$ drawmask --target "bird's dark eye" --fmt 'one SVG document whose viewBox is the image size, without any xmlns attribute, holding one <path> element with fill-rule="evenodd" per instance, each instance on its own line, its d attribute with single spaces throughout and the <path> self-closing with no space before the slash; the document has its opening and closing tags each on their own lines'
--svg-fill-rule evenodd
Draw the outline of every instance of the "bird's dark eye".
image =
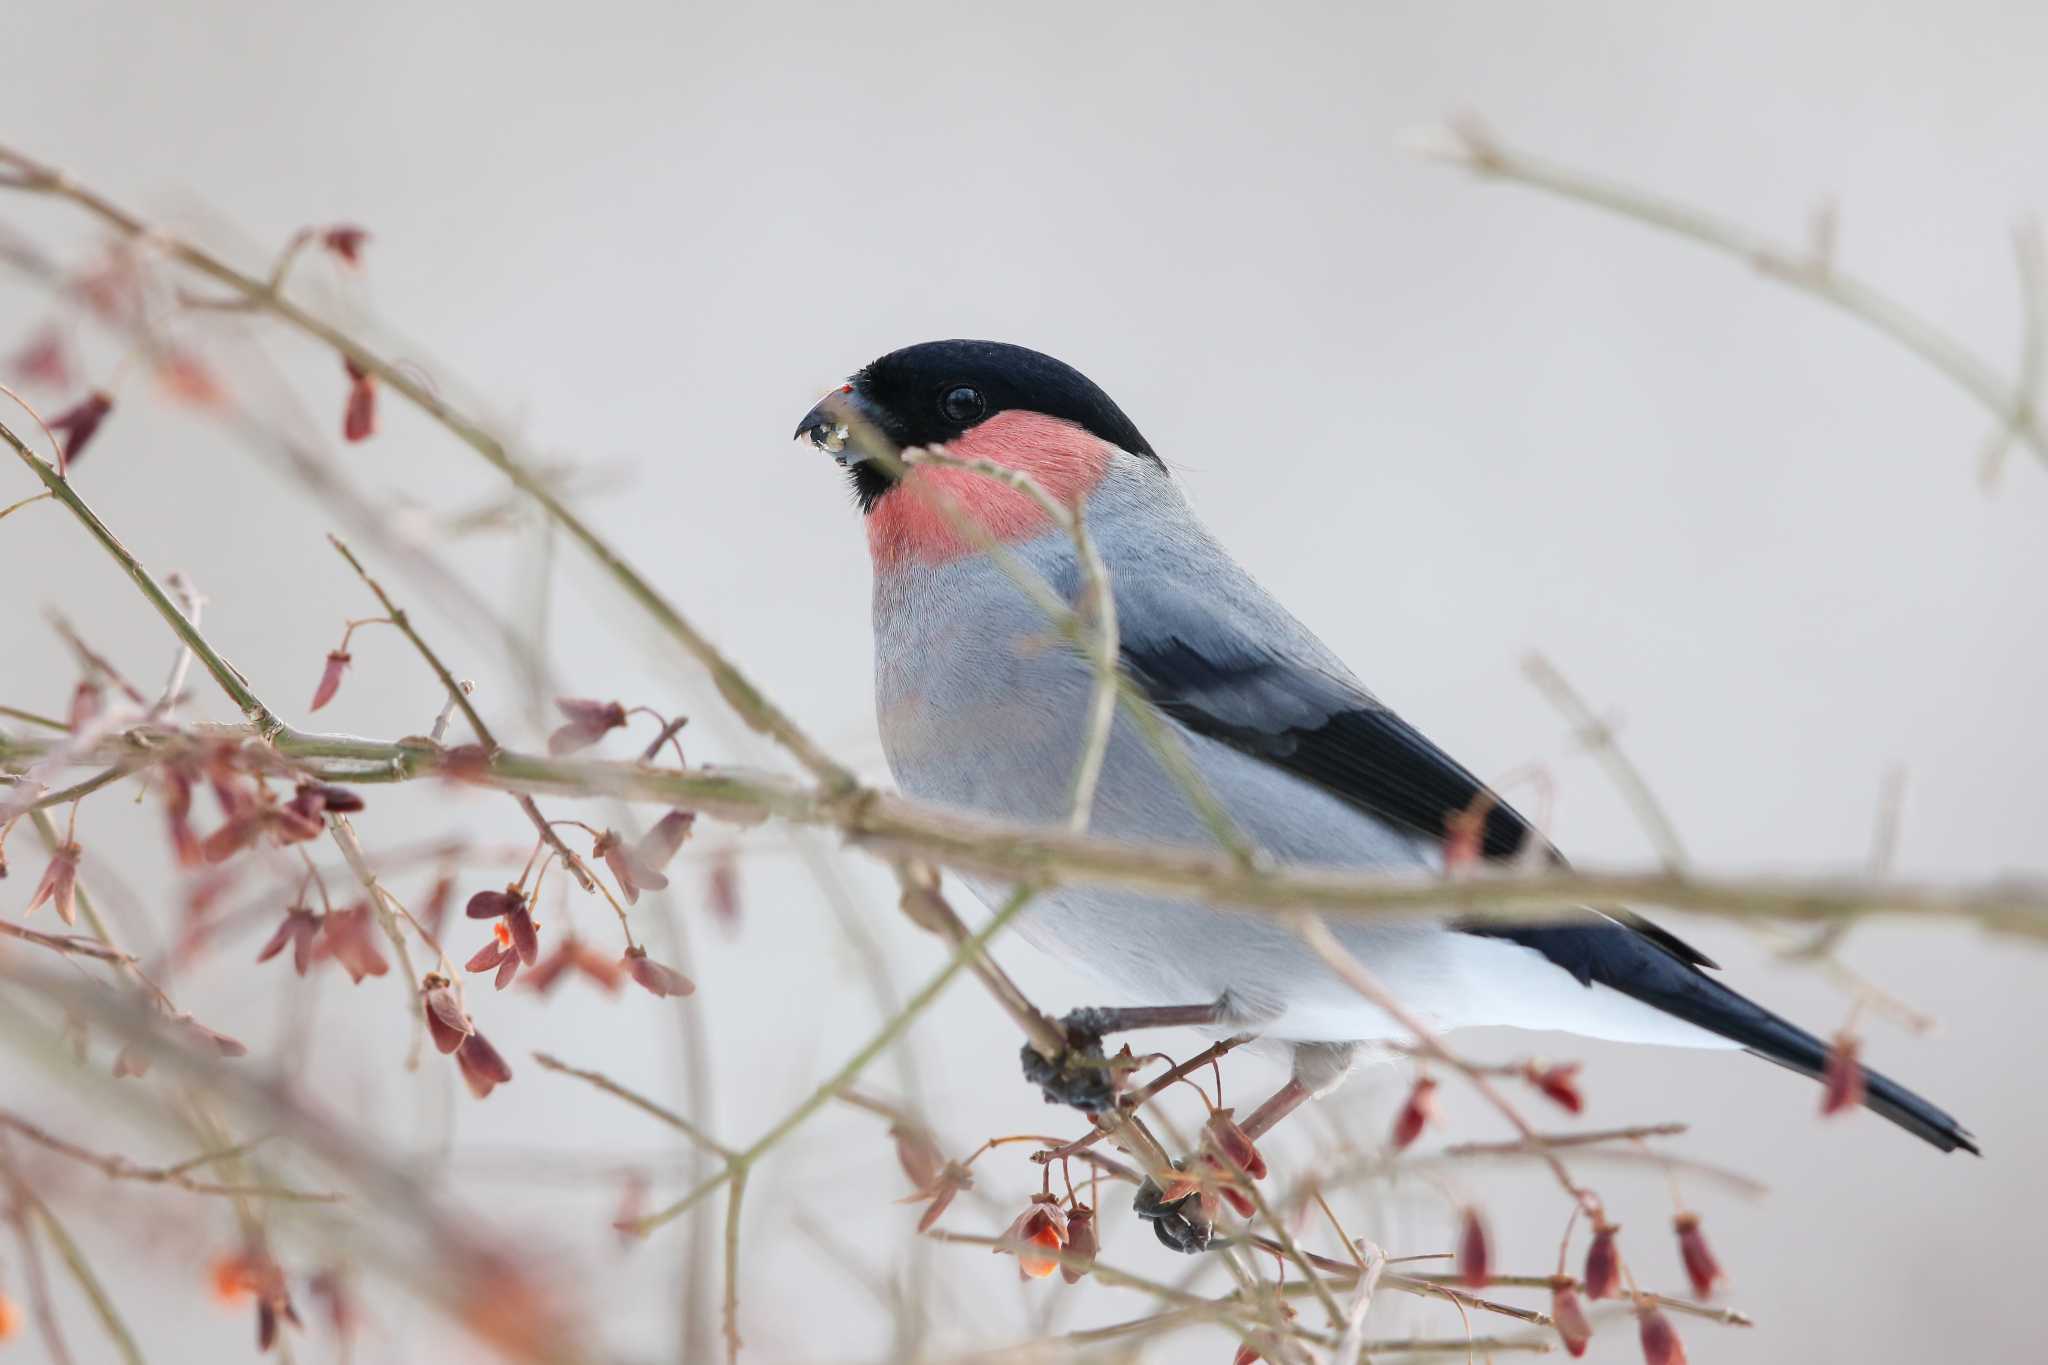
<svg viewBox="0 0 2048 1365">
<path fill-rule="evenodd" d="M 964 425 L 975 421 L 981 417 L 986 409 L 986 402 L 980 391 L 968 385 L 959 385 L 947 389 L 941 397 L 939 406 L 945 417 L 951 422 Z"/>
</svg>

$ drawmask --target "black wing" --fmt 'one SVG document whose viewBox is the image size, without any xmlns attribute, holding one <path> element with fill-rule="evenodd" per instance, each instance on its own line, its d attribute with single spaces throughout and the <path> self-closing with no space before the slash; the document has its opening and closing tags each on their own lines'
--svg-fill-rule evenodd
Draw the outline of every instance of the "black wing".
<svg viewBox="0 0 2048 1365">
<path fill-rule="evenodd" d="M 1554 862 L 1564 860 L 1517 810 L 1398 715 L 1343 679 L 1298 662 L 1246 648 L 1196 647 L 1180 637 L 1124 641 L 1124 666 L 1158 708 L 1195 733 L 1216 739 L 1312 783 L 1388 824 L 1430 841 L 1444 841 L 1456 817 L 1477 809 L 1482 794 L 1489 796 L 1480 848 L 1485 859 L 1507 859 L 1533 841 Z M 1712 959 L 1630 910 L 1609 910 L 1583 924 L 1548 922 L 1523 926 L 1491 920 L 1458 925 L 1464 931 L 1506 938 L 1536 949 L 1587 985 L 1610 975 L 1614 953 L 1609 936 L 1619 924 L 1690 967 L 1715 967 Z"/>
<path fill-rule="evenodd" d="M 1125 669 L 1162 711 L 1195 733 L 1230 745 L 1314 784 L 1382 821 L 1429 840 L 1443 841 L 1454 817 L 1471 810 L 1487 788 L 1478 779 L 1331 665 L 1280 655 L 1251 642 L 1266 634 L 1258 621 L 1236 622 L 1193 610 L 1169 597 L 1148 611 L 1121 613 L 1126 621 L 1175 623 L 1180 633 L 1125 634 Z M 1582 918 L 1523 924 L 1488 921 L 1456 924 L 1463 932 L 1505 939 L 1532 949 L 1588 987 L 1598 983 L 1720 1035 L 1805 1075 L 1819 1077 L 1828 1063 L 1829 1045 L 1703 973 L 1716 964 L 1678 938 L 1626 909 L 1587 910 Z M 1944 1151 L 1978 1149 L 1954 1118 L 1902 1086 L 1866 1068 L 1867 1107 Z M 1483 857 L 1499 859 L 1535 840 L 1547 859 L 1563 859 L 1512 806 L 1492 794 L 1482 838 Z"/>
</svg>

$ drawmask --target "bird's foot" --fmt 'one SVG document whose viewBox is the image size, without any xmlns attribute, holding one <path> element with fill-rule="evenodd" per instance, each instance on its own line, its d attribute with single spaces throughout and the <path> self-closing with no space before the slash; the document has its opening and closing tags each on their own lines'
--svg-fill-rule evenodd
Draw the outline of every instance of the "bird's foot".
<svg viewBox="0 0 2048 1365">
<path fill-rule="evenodd" d="M 1112 1108 L 1116 1098 L 1116 1073 L 1102 1048 L 1102 1018 L 1108 1011 L 1082 1008 L 1071 1012 L 1060 1021 L 1068 1045 L 1053 1058 L 1047 1058 L 1028 1043 L 1021 1050 L 1023 1076 L 1027 1081 L 1040 1087 L 1047 1103 L 1067 1105 L 1091 1116 Z"/>
<path fill-rule="evenodd" d="M 1189 1193 L 1172 1202 L 1165 1202 L 1163 1188 L 1149 1176 L 1141 1185 L 1134 1199 L 1134 1210 L 1140 1218 L 1150 1222 L 1159 1241 L 1168 1248 L 1188 1254 L 1196 1254 L 1207 1250 L 1213 1233 L 1213 1222 L 1203 1206 L 1203 1197 L 1199 1191 Z"/>
</svg>

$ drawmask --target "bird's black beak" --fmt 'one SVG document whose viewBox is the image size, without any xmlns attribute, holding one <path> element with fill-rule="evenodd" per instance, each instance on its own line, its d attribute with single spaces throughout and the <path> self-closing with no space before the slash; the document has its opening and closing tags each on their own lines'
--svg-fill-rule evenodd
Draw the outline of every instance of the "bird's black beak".
<svg viewBox="0 0 2048 1365">
<path fill-rule="evenodd" d="M 831 454 L 840 464 L 850 466 L 862 463 L 880 454 L 894 454 L 897 447 L 884 433 L 871 406 L 853 385 L 847 384 L 829 393 L 807 413 L 794 432 L 794 439 L 808 437 L 814 446 Z"/>
</svg>

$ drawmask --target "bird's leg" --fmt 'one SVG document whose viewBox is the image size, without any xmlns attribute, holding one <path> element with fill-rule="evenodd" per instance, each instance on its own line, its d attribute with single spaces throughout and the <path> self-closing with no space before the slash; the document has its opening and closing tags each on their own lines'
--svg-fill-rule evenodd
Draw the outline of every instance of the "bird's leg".
<svg viewBox="0 0 2048 1365">
<path fill-rule="evenodd" d="M 1199 1005 L 1114 1008 L 1094 1007 L 1073 1010 L 1059 1021 L 1067 1041 L 1066 1049 L 1049 1059 L 1028 1043 L 1021 1051 L 1024 1077 L 1040 1087 L 1047 1103 L 1066 1104 L 1091 1115 L 1102 1112 L 1115 1104 L 1115 1077 L 1101 1046 L 1105 1035 L 1141 1028 L 1216 1024 L 1227 1015 L 1225 1000 Z"/>
<path fill-rule="evenodd" d="M 1152 1224 L 1157 1238 L 1169 1248 L 1191 1254 L 1207 1250 L 1213 1230 L 1213 1221 L 1204 1206 L 1204 1194 L 1198 1190 L 1171 1202 L 1164 1202 L 1164 1190 L 1150 1176 L 1141 1184 L 1134 1201 L 1134 1212 Z M 1315 1093 L 1298 1077 L 1293 1077 L 1238 1125 L 1248 1138 L 1256 1139 L 1269 1131 Z"/>
</svg>

